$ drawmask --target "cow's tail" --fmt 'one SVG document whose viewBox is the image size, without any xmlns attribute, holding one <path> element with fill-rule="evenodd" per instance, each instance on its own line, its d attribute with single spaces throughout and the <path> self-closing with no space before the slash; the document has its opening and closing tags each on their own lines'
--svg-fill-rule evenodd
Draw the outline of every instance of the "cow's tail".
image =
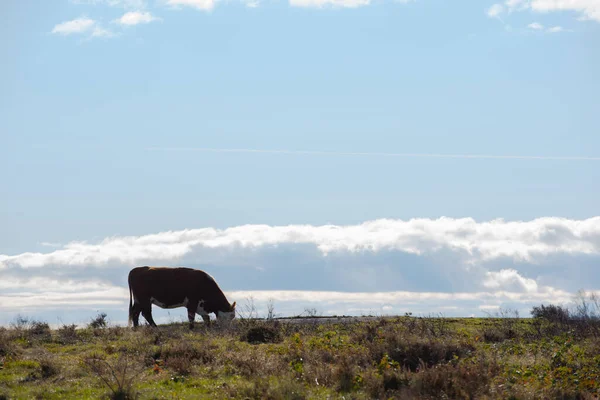
<svg viewBox="0 0 600 400">
<path fill-rule="evenodd" d="M 130 298 L 129 307 L 128 322 L 128 326 L 131 326 L 132 324 L 133 315 L 133 311 L 132 294 L 131 285 L 129 282 L 129 290 Z"/>
</svg>

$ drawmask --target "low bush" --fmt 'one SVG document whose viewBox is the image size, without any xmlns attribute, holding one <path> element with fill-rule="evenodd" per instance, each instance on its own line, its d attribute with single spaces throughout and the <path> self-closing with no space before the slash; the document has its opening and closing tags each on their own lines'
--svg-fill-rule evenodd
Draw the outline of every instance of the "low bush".
<svg viewBox="0 0 600 400">
<path fill-rule="evenodd" d="M 560 306 L 551 304 L 547 306 L 543 304 L 539 306 L 534 306 L 531 311 L 532 318 L 539 318 L 544 319 L 550 322 L 564 324 L 568 323 L 571 318 L 570 312 L 567 308 Z"/>
<path fill-rule="evenodd" d="M 252 344 L 267 343 L 277 343 L 282 341 L 282 337 L 278 328 L 272 325 L 260 325 L 258 326 L 250 327 L 241 335 L 241 340 Z"/>
<path fill-rule="evenodd" d="M 96 317 L 92 318 L 92 319 L 88 325 L 88 328 L 95 329 L 100 329 L 105 328 L 108 326 L 107 315 L 106 313 L 98 313 Z"/>
<path fill-rule="evenodd" d="M 142 368 L 132 358 L 122 354 L 115 360 L 108 360 L 101 355 L 91 355 L 83 360 L 84 364 L 89 368 L 110 391 L 110 398 L 113 400 L 128 400 L 137 398 L 137 394 L 134 388 L 135 381 L 141 376 Z"/>
</svg>

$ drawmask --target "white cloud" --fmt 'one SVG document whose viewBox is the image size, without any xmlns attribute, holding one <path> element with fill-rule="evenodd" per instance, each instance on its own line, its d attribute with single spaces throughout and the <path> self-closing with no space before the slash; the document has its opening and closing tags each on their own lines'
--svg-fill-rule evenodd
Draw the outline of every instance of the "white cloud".
<svg viewBox="0 0 600 400">
<path fill-rule="evenodd" d="M 118 35 L 109 30 L 103 28 L 99 26 L 96 26 L 92 32 L 92 37 L 96 37 L 109 38 L 117 36 Z"/>
<path fill-rule="evenodd" d="M 563 32 L 566 30 L 564 28 L 560 26 L 556 26 L 552 27 L 546 29 L 543 25 L 537 22 L 534 22 L 528 25 L 528 29 L 539 31 L 543 31 L 546 33 L 558 33 Z"/>
<path fill-rule="evenodd" d="M 586 19 L 594 20 L 600 22 L 600 2 L 597 0 L 530 0 L 530 6 L 533 11 L 541 12 L 562 11 L 574 11 L 579 13 Z"/>
<path fill-rule="evenodd" d="M 40 295 L 47 295 L 51 293 L 61 294 L 76 293 L 105 292 L 113 292 L 117 289 L 121 290 L 122 288 L 97 280 L 75 280 L 70 278 L 62 279 L 43 277 L 24 277 L 20 278 L 7 278 L 0 281 L 0 287 L 5 295 L 8 294 L 12 297 L 18 296 L 35 294 Z"/>
<path fill-rule="evenodd" d="M 116 36 L 116 34 L 109 30 L 102 28 L 98 22 L 87 17 L 81 17 L 76 19 L 58 24 L 53 29 L 50 33 L 57 34 L 66 36 L 67 35 L 79 34 L 80 35 L 87 34 L 91 37 L 102 37 L 107 38 Z"/>
<path fill-rule="evenodd" d="M 528 6 L 528 0 L 505 0 L 505 5 L 509 13 L 514 12 L 512 11 L 522 10 L 526 9 Z"/>
<path fill-rule="evenodd" d="M 160 20 L 159 18 L 155 17 L 149 12 L 132 11 L 126 13 L 122 16 L 114 21 L 119 24 L 126 26 L 132 26 L 140 24 L 146 24 L 151 22 Z"/>
<path fill-rule="evenodd" d="M 289 4 L 296 7 L 319 8 L 328 7 L 357 8 L 357 7 L 366 6 L 370 4 L 370 0 L 289 0 Z"/>
<path fill-rule="evenodd" d="M 478 307 L 479 309 L 487 312 L 492 311 L 497 311 L 501 308 L 500 307 L 499 305 L 493 305 L 483 304 Z"/>
<path fill-rule="evenodd" d="M 96 309 L 100 306 L 111 305 L 124 305 L 128 300 L 128 289 L 116 287 L 108 287 L 95 290 L 91 290 L 76 292 L 52 292 L 50 291 L 37 293 L 27 292 L 19 292 L 18 294 L 8 295 L 4 294 L 0 295 L 0 310 L 4 312 L 9 311 L 17 312 L 29 309 L 34 309 L 45 310 L 57 308 L 79 309 Z"/>
<path fill-rule="evenodd" d="M 100 266 L 110 263 L 134 264 L 147 259 L 169 261 L 176 260 L 198 248 L 226 249 L 271 247 L 286 244 L 307 244 L 316 246 L 324 255 L 338 251 L 354 252 L 392 250 L 419 255 L 430 254 L 443 250 L 465 253 L 471 262 L 486 261 L 506 257 L 519 261 L 535 262 L 536 258 L 554 254 L 600 254 L 600 217 L 581 220 L 547 217 L 525 222 L 508 222 L 500 219 L 487 222 L 477 222 L 470 218 L 456 219 L 443 217 L 438 219 L 412 219 L 407 221 L 384 219 L 371 221 L 358 225 L 343 226 L 327 225 L 322 226 L 300 225 L 279 226 L 257 225 L 245 225 L 221 230 L 209 228 L 172 231 L 136 237 L 110 237 L 97 244 L 78 242 L 67 244 L 63 248 L 47 253 L 25 253 L 13 256 L 0 256 L 0 270 L 11 265 L 17 265 L 23 268 L 37 268 L 49 265 L 78 266 Z"/>
<path fill-rule="evenodd" d="M 596 0 L 507 0 L 503 3 L 497 3 L 491 6 L 487 12 L 488 16 L 493 17 L 499 17 L 503 12 L 523 11 L 527 10 L 538 13 L 559 12 L 575 12 L 580 14 L 580 19 L 589 20 L 594 20 L 600 22 L 600 1 Z"/>
<path fill-rule="evenodd" d="M 41 241 L 40 245 L 46 247 L 61 247 L 61 245 L 60 243 L 42 242 Z"/>
<path fill-rule="evenodd" d="M 447 306 L 450 301 L 489 301 L 493 300 L 510 301 L 542 301 L 567 302 L 571 299 L 572 294 L 562 291 L 552 290 L 542 293 L 527 293 L 506 291 L 480 292 L 459 292 L 455 293 L 435 292 L 411 292 L 407 291 L 385 292 L 347 292 L 325 291 L 293 291 L 228 291 L 227 296 L 234 298 L 252 298 L 257 301 L 266 302 L 271 298 L 279 302 L 287 302 L 296 301 L 306 303 L 354 303 L 409 304 L 413 305 L 423 302 L 436 302 L 441 305 Z"/>
<path fill-rule="evenodd" d="M 497 272 L 487 272 L 483 285 L 487 288 L 508 290 L 518 292 L 534 293 L 538 291 L 538 285 L 535 280 L 522 277 L 515 269 L 505 269 Z"/>
<path fill-rule="evenodd" d="M 207 11 L 213 9 L 215 4 L 215 0 L 167 0 L 166 3 L 168 6 L 178 7 L 182 6 L 195 8 L 199 10 L 203 10 Z"/>
<path fill-rule="evenodd" d="M 500 16 L 504 11 L 504 7 L 500 4 L 496 3 L 498 4 L 493 4 L 487 11 L 487 15 L 492 18 L 495 18 Z"/>
<path fill-rule="evenodd" d="M 51 33 L 64 35 L 80 34 L 92 31 L 96 25 L 96 21 L 92 19 L 85 17 L 81 17 L 76 19 L 58 24 L 54 27 Z"/>
</svg>

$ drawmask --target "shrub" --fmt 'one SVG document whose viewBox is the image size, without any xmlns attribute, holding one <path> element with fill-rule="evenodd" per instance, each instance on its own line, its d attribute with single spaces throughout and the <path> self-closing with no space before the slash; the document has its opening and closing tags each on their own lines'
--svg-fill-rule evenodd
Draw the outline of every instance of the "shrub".
<svg viewBox="0 0 600 400">
<path fill-rule="evenodd" d="M 28 332 L 30 335 L 37 336 L 47 336 L 51 334 L 51 332 L 49 324 L 45 322 L 42 321 L 32 320 Z"/>
<path fill-rule="evenodd" d="M 162 350 L 160 354 L 165 360 L 168 363 L 170 359 L 179 358 L 184 359 L 189 361 L 198 360 L 204 363 L 208 363 L 214 360 L 214 353 L 215 347 L 206 342 L 201 345 L 184 340 L 180 340 L 165 346 Z"/>
<path fill-rule="evenodd" d="M 276 385 L 272 385 L 268 391 L 268 398 L 275 400 L 303 400 L 307 398 L 306 389 L 302 384 L 297 381 L 289 379 L 283 379 L 278 381 Z"/>
<path fill-rule="evenodd" d="M 185 376 L 189 375 L 192 371 L 193 364 L 192 364 L 190 359 L 183 356 L 174 356 L 168 358 L 165 365 L 166 367 L 180 375 Z"/>
<path fill-rule="evenodd" d="M 471 353 L 474 349 L 473 345 L 469 343 L 445 339 L 424 339 L 412 337 L 406 337 L 387 344 L 393 345 L 388 347 L 387 353 L 392 361 L 396 362 L 401 366 L 408 368 L 412 371 L 416 371 L 420 366 L 422 362 L 427 366 L 431 366 L 439 363 L 451 361 L 456 357 L 462 357 Z M 378 356 L 376 362 L 380 361 L 383 356 Z"/>
<path fill-rule="evenodd" d="M 104 313 L 98 313 L 96 317 L 92 319 L 90 323 L 88 324 L 88 328 L 95 329 L 101 329 L 107 327 L 108 323 L 106 318 L 108 314 Z"/>
<path fill-rule="evenodd" d="M 51 332 L 49 324 L 45 322 L 18 315 L 15 319 L 10 325 L 18 337 L 22 338 L 35 339 L 46 339 L 51 337 Z"/>
<path fill-rule="evenodd" d="M 287 377 L 282 379 L 278 379 L 276 383 L 270 382 L 265 378 L 261 378 L 256 380 L 250 385 L 242 389 L 236 393 L 231 393 L 232 397 L 240 397 L 246 399 L 254 399 L 261 400 L 265 399 L 272 400 L 302 400 L 307 399 L 306 388 L 300 383 Z"/>
<path fill-rule="evenodd" d="M 74 342 L 77 338 L 77 333 L 76 331 L 77 325 L 73 324 L 69 325 L 65 325 L 63 324 L 58 330 L 58 334 L 59 338 L 62 343 L 70 343 Z"/>
<path fill-rule="evenodd" d="M 134 381 L 141 373 L 144 370 L 130 358 L 126 355 L 121 354 L 117 359 L 112 362 L 108 362 L 102 357 L 97 355 L 93 355 L 84 359 L 84 362 L 93 373 L 110 389 L 111 393 L 110 397 L 114 400 L 125 400 L 138 398 L 134 390 Z"/>
<path fill-rule="evenodd" d="M 11 356 L 15 355 L 17 352 L 17 348 L 13 342 L 12 343 L 11 337 L 8 331 L 4 328 L 0 328 L 0 358 Z"/>
<path fill-rule="evenodd" d="M 534 306 L 531 311 L 532 318 L 539 318 L 544 319 L 550 322 L 556 323 L 567 324 L 571 317 L 568 309 L 564 307 L 551 304 L 547 306 L 543 305 L 538 306 Z"/>
<path fill-rule="evenodd" d="M 477 362 L 454 365 L 439 365 L 429 368 L 423 368 L 420 372 L 416 374 L 411 384 L 412 391 L 416 392 L 420 395 L 429 395 L 438 398 L 467 399 L 480 398 L 485 397 L 489 390 L 490 383 L 501 369 L 494 361 L 490 361 L 486 359 L 479 359 Z"/>
<path fill-rule="evenodd" d="M 162 348 L 158 347 L 151 351 L 152 353 L 151 357 L 154 363 L 160 363 L 160 358 L 164 359 L 164 366 L 180 375 L 189 375 L 192 371 L 193 365 L 199 363 L 210 363 L 215 359 L 214 355 L 215 347 L 204 342 L 202 345 L 184 340 L 180 340 L 169 344 Z"/>
<path fill-rule="evenodd" d="M 282 341 L 280 331 L 277 327 L 273 326 L 267 326 L 263 325 L 249 328 L 246 332 L 242 335 L 241 340 L 252 344 L 265 343 L 277 343 Z"/>
<path fill-rule="evenodd" d="M 501 342 L 507 339 L 506 335 L 503 331 L 495 327 L 487 327 L 485 328 L 484 328 L 481 335 L 484 341 L 488 343 L 496 343 Z"/>
<path fill-rule="evenodd" d="M 347 357 L 342 357 L 342 358 L 335 370 L 333 377 L 337 383 L 337 387 L 338 391 L 343 392 L 348 392 L 358 387 L 358 383 L 355 378 L 356 378 L 356 368 L 353 362 Z"/>
<path fill-rule="evenodd" d="M 39 359 L 41 377 L 44 379 L 49 378 L 56 375 L 60 372 L 60 368 L 50 356 L 44 356 Z"/>
</svg>

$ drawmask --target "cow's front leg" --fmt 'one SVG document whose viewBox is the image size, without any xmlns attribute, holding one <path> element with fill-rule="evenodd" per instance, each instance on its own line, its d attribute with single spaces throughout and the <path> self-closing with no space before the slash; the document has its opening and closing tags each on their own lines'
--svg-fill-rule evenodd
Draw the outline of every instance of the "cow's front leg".
<svg viewBox="0 0 600 400">
<path fill-rule="evenodd" d="M 203 320 L 207 327 L 210 327 L 210 322 L 211 324 L 210 317 L 208 314 L 203 314 L 201 315 Z"/>
</svg>

